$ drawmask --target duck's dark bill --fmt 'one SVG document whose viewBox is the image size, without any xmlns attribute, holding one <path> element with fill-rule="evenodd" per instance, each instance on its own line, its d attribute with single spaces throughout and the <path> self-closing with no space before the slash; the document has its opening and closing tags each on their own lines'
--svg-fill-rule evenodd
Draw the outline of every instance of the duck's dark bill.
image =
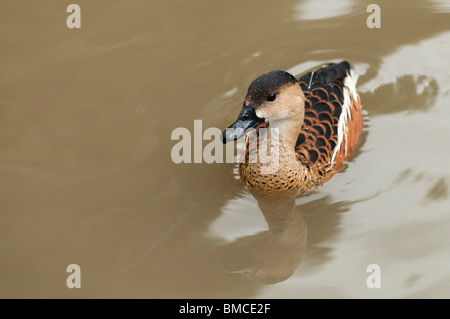
<svg viewBox="0 0 450 319">
<path fill-rule="evenodd" d="M 266 121 L 256 116 L 255 107 L 253 104 L 248 106 L 244 105 L 238 117 L 237 121 L 232 124 L 232 125 L 222 132 L 222 140 L 224 144 L 228 142 L 236 140 L 241 137 L 245 135 L 249 129 L 253 128 Z"/>
</svg>

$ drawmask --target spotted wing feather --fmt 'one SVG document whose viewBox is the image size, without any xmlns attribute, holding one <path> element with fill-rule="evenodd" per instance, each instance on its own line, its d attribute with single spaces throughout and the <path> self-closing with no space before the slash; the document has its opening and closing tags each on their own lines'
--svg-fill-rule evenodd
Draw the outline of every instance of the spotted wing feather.
<svg viewBox="0 0 450 319">
<path fill-rule="evenodd" d="M 306 165 L 335 166 L 340 164 L 348 155 L 355 144 L 362 127 L 362 119 L 359 98 L 349 83 L 350 74 L 350 65 L 345 61 L 338 64 L 328 64 L 317 70 L 304 75 L 298 81 L 305 95 L 305 116 L 303 125 L 296 144 L 296 151 L 301 161 Z M 347 139 L 349 129 L 355 130 L 351 135 L 351 140 Z"/>
</svg>

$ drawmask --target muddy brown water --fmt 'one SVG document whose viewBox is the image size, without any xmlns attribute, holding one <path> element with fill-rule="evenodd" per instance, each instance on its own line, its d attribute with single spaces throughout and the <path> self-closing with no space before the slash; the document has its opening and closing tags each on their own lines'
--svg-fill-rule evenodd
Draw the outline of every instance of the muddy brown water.
<svg viewBox="0 0 450 319">
<path fill-rule="evenodd" d="M 81 29 L 69 29 L 66 25 L 68 1 L 2 1 L 0 10 L 0 298 L 290 298 L 381 298 L 450 297 L 450 180 L 448 140 L 450 136 L 450 7 L 447 1 L 377 1 L 381 9 L 381 28 L 366 27 L 368 1 L 204 1 L 76 1 L 81 9 Z M 249 83 L 260 74 L 273 69 L 283 69 L 299 75 L 323 63 L 347 59 L 359 76 L 357 87 L 363 103 L 365 123 L 360 141 L 345 169 L 323 187 L 297 200 L 284 249 L 267 246 L 268 224 L 254 198 L 237 182 L 233 164 L 175 164 L 171 159 L 172 131 L 181 126 L 193 131 L 194 120 L 202 120 L 203 129 L 210 127 L 224 128 L 236 119 Z M 81 289 L 66 287 L 68 264 L 78 264 L 81 269 Z M 368 266 L 378 264 L 381 271 L 381 288 L 367 288 Z M 266 264 L 268 282 L 253 274 Z"/>
</svg>

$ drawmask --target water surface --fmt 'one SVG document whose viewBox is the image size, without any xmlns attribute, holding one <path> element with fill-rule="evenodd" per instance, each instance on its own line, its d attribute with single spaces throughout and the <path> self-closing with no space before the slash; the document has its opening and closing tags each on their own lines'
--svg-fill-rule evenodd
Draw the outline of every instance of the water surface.
<svg viewBox="0 0 450 319">
<path fill-rule="evenodd" d="M 0 297 L 7 298 L 266 298 L 379 298 L 450 297 L 450 259 L 449 150 L 446 144 L 450 133 L 450 7 L 446 1 L 381 1 L 381 29 L 369 29 L 366 25 L 368 1 L 225 1 L 136 1 L 119 2 L 78 0 L 82 16 L 82 29 L 67 29 L 67 2 L 43 0 L 39 1 L 3 1 L 0 5 L 0 280 Z M 233 164 L 176 164 L 171 161 L 172 131 L 180 126 L 193 130 L 194 120 L 201 119 L 204 127 L 225 128 L 235 120 L 250 82 L 260 74 L 273 69 L 284 69 L 299 75 L 323 63 L 344 59 L 350 61 L 359 77 L 357 86 L 364 107 L 365 125 L 357 148 L 343 171 L 337 174 L 327 185 L 296 201 L 296 226 L 291 229 L 295 243 L 282 257 L 292 253 L 294 263 L 286 263 L 278 269 L 292 274 L 276 283 L 263 284 L 243 270 L 273 255 L 265 244 L 269 227 L 254 198 L 236 181 Z M 81 265 L 81 289 L 66 288 L 66 266 L 73 263 Z M 369 289 L 366 284 L 368 264 L 381 266 L 381 289 Z"/>
</svg>

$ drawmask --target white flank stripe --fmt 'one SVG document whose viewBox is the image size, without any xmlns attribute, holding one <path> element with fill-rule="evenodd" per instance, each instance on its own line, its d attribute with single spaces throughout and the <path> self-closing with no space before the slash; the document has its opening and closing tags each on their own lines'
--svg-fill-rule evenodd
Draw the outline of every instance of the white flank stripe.
<svg viewBox="0 0 450 319">
<path fill-rule="evenodd" d="M 356 85 L 358 78 L 358 76 L 354 74 L 353 70 L 350 70 L 350 76 L 347 76 L 344 80 L 344 84 L 349 90 L 351 94 L 352 92 L 353 97 L 355 100 L 355 102 L 358 98 L 358 95 L 356 89 Z"/>
<path fill-rule="evenodd" d="M 330 162 L 330 164 L 334 163 L 336 156 L 342 145 L 344 138 L 344 134 L 347 129 L 348 120 L 351 119 L 351 99 L 349 93 L 353 96 L 354 101 L 357 101 L 358 97 L 356 90 L 355 84 L 357 80 L 352 70 L 350 70 L 350 74 L 346 76 L 343 82 L 344 84 L 343 93 L 344 97 L 343 101 L 342 110 L 339 120 L 338 129 L 338 140 L 332 155 Z"/>
</svg>

